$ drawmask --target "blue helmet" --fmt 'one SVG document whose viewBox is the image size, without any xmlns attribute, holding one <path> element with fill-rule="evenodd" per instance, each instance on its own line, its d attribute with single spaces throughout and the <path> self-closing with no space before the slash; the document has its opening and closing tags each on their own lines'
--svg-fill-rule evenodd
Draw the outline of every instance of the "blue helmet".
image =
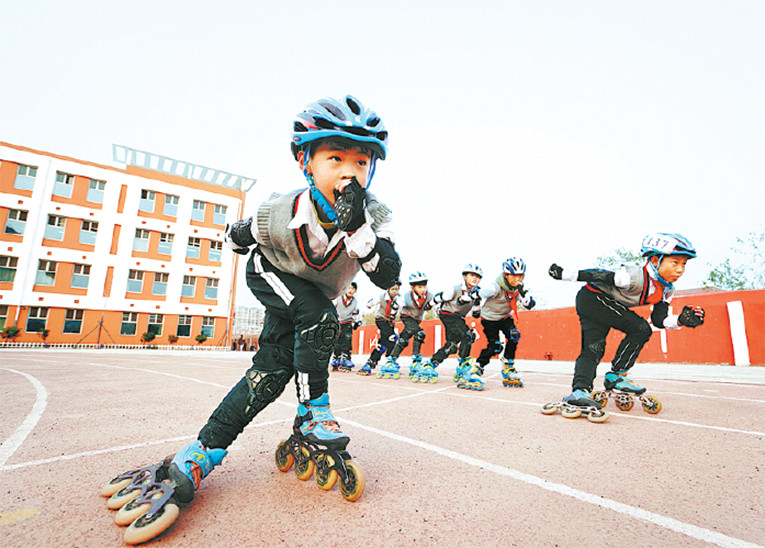
<svg viewBox="0 0 765 548">
<path fill-rule="evenodd" d="M 409 284 L 411 285 L 426 284 L 428 280 L 426 274 L 419 271 L 414 273 L 409 276 Z"/>
<path fill-rule="evenodd" d="M 462 270 L 462 274 L 463 276 L 469 273 L 472 273 L 480 277 L 483 277 L 483 273 L 481 267 L 472 263 L 468 263 Z"/>
<path fill-rule="evenodd" d="M 502 268 L 504 273 L 514 275 L 525 274 L 526 270 L 526 265 L 524 261 L 520 258 L 516 257 L 512 257 L 503 262 Z"/>
<path fill-rule="evenodd" d="M 385 159 L 387 152 L 388 133 L 380 117 L 374 112 L 366 107 L 357 99 L 348 95 L 341 99 L 327 98 L 308 104 L 302 112 L 298 114 L 294 122 L 293 127 L 291 147 L 293 155 L 297 160 L 298 152 L 311 142 L 328 137 L 340 137 L 361 143 L 367 146 L 377 154 L 381 160 Z"/>
<path fill-rule="evenodd" d="M 641 248 L 641 256 L 649 258 L 652 256 L 678 255 L 693 258 L 697 256 L 695 248 L 688 239 L 679 234 L 661 233 L 654 233 L 646 236 L 643 240 Z"/>
</svg>

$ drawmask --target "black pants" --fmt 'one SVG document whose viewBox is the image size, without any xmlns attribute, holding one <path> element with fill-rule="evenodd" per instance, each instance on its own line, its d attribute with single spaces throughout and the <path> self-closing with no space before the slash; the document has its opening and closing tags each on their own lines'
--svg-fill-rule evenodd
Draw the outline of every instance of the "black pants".
<svg viewBox="0 0 765 548">
<path fill-rule="evenodd" d="M 351 321 L 340 324 L 340 331 L 334 351 L 335 356 L 339 356 L 342 354 L 346 354 L 350 357 L 352 349 L 353 323 Z"/>
<path fill-rule="evenodd" d="M 481 321 L 484 335 L 486 339 L 486 346 L 481 352 L 477 360 L 478 365 L 484 367 L 497 352 L 496 352 L 499 341 L 499 332 L 503 333 L 506 339 L 503 357 L 508 360 L 514 360 L 518 344 L 511 336 L 511 330 L 516 329 L 515 323 L 512 315 L 497 321 L 482 319 Z"/>
<path fill-rule="evenodd" d="M 474 338 L 472 331 L 467 325 L 463 317 L 457 314 L 450 314 L 441 312 L 438 317 L 444 326 L 446 333 L 446 342 L 444 346 L 437 351 L 432 357 L 431 362 L 438 364 L 445 360 L 448 356 L 454 353 L 459 347 L 459 358 L 464 359 L 469 356 Z"/>
<path fill-rule="evenodd" d="M 257 353 L 252 358 L 252 366 L 224 398 L 200 432 L 199 439 L 207 448 L 227 448 L 261 410 L 277 399 L 290 379 L 294 378 L 299 402 L 314 399 L 328 391 L 328 364 L 337 339 L 339 328 L 336 310 L 330 299 L 312 283 L 277 270 L 256 249 L 251 253 L 246 276 L 248 287 L 266 309 L 265 319 Z"/>
<path fill-rule="evenodd" d="M 576 309 L 581 325 L 581 352 L 575 363 L 575 370 L 572 385 L 574 390 L 579 389 L 592 390 L 598 364 L 605 353 L 606 337 L 612 327 L 626 334 L 616 352 L 612 365 L 612 371 L 624 371 L 632 367 L 640 352 L 650 338 L 652 331 L 649 323 L 644 319 L 606 294 L 584 286 L 578 293 L 576 299 Z"/>
<path fill-rule="evenodd" d="M 379 332 L 378 344 L 371 353 L 368 361 L 376 365 L 383 354 L 383 352 L 386 357 L 391 355 L 394 346 L 395 334 L 394 323 L 391 323 L 384 319 L 376 319 L 375 322 Z"/>
<path fill-rule="evenodd" d="M 414 337 L 412 354 L 416 355 L 420 354 L 420 349 L 425 337 L 421 338 L 415 336 L 421 331 L 420 322 L 414 318 L 407 316 L 403 316 L 401 319 L 404 324 L 404 328 L 400 334 L 397 342 L 391 354 L 391 358 L 397 358 L 408 345 L 411 338 Z"/>
</svg>

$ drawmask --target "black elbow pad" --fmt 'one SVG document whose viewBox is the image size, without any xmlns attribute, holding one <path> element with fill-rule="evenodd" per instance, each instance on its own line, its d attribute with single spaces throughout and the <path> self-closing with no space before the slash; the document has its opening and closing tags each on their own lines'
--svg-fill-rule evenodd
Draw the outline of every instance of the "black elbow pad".
<svg viewBox="0 0 765 548">
<path fill-rule="evenodd" d="M 379 257 L 374 271 L 365 271 L 370 280 L 377 286 L 386 290 L 399 280 L 402 265 L 398 254 L 390 241 L 383 239 L 377 238 L 375 245 L 371 253 L 367 256 L 358 260 L 363 265 L 374 258 Z"/>
<path fill-rule="evenodd" d="M 583 282 L 598 282 L 613 286 L 615 273 L 611 271 L 603 269 L 589 269 L 585 270 L 579 270 L 577 280 Z"/>
<path fill-rule="evenodd" d="M 655 328 L 664 328 L 664 321 L 668 315 L 669 304 L 664 301 L 660 301 L 654 305 L 651 315 L 651 322 Z"/>
</svg>

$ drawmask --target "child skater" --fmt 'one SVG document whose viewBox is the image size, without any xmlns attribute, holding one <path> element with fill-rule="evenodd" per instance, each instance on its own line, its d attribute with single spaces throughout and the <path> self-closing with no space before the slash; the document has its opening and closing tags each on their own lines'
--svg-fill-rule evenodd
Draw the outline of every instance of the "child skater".
<svg viewBox="0 0 765 548">
<path fill-rule="evenodd" d="M 462 272 L 463 282 L 434 295 L 433 303 L 441 308 L 438 313 L 439 318 L 445 329 L 446 337 L 446 344 L 436 352 L 431 359 L 415 372 L 411 378 L 412 382 L 437 382 L 438 374 L 435 370 L 442 361 L 459 350 L 459 362 L 457 370 L 460 377 L 470 369 L 472 360 L 470 356 L 471 346 L 475 339 L 475 332 L 468 327 L 464 319 L 467 314 L 472 313 L 476 318 L 480 313 L 480 288 L 478 284 L 483 276 L 482 269 L 477 265 L 470 263 L 464 267 Z M 459 380 L 456 373 L 453 380 Z"/>
<path fill-rule="evenodd" d="M 388 135 L 380 118 L 351 95 L 338 99 L 326 98 L 310 104 L 294 120 L 291 146 L 294 157 L 309 184 L 304 188 L 273 197 L 259 206 L 255 216 L 238 221 L 226 229 L 226 240 L 238 253 L 250 253 L 246 273 L 248 287 L 267 309 L 258 352 L 252 357 L 252 365 L 220 403 L 199 433 L 198 439 L 179 450 L 167 466 L 169 475 L 176 484 L 174 498 L 190 503 L 202 480 L 224 459 L 227 449 L 257 414 L 277 399 L 291 379 L 296 383 L 297 409 L 290 441 L 278 447 L 277 462 L 281 469 L 289 469 L 294 452 L 302 459 L 310 454 L 307 471 L 310 478 L 315 463 L 342 462 L 349 456 L 344 451 L 350 439 L 340 428 L 331 411 L 328 391 L 329 363 L 339 332 L 338 315 L 332 302 L 362 269 L 377 286 L 388 289 L 400 275 L 400 260 L 392 242 L 390 210 L 366 190 L 373 176 L 376 162 L 386 157 Z M 351 460 L 330 479 L 355 477 L 340 490 L 348 500 L 357 500 L 364 488 L 363 470 Z"/>
<path fill-rule="evenodd" d="M 525 308 L 530 310 L 536 305 L 535 301 L 524 287 L 523 282 L 526 270 L 526 263 L 520 258 L 512 257 L 502 263 L 502 273 L 495 281 L 481 288 L 480 295 L 483 302 L 481 309 L 481 321 L 486 342 L 486 346 L 481 352 L 473 369 L 458 382 L 458 387 L 480 390 L 484 387 L 483 375 L 484 369 L 492 357 L 502 352 L 502 344 L 499 338 L 500 333 L 504 334 L 505 340 L 502 375 L 504 386 L 522 387 L 523 384 L 514 366 L 515 356 L 521 334 L 516 325 L 517 317 L 517 306 L 519 302 Z"/>
<path fill-rule="evenodd" d="M 410 275 L 409 280 L 411 290 L 404 295 L 403 305 L 399 313 L 404 326 L 392 351 L 387 362 L 382 366 L 377 378 L 398 378 L 400 369 L 396 360 L 401 353 L 409 345 L 409 340 L 413 338 L 412 362 L 410 366 L 408 377 L 411 379 L 422 360 L 420 350 L 426 336 L 420 325 L 425 313 L 432 307 L 433 294 L 427 290 L 427 276 L 420 271 Z"/>
<path fill-rule="evenodd" d="M 375 322 L 379 332 L 378 342 L 369 357 L 367 361 L 358 372 L 359 375 L 370 375 L 372 371 L 377 365 L 381 356 L 384 355 L 389 356 L 397 339 L 397 336 L 394 329 L 396 316 L 400 306 L 400 304 L 397 298 L 399 293 L 401 282 L 397 279 L 395 283 L 384 292 L 376 299 L 371 299 L 366 306 L 375 312 Z"/>
<path fill-rule="evenodd" d="M 334 352 L 334 358 L 331 364 L 333 371 L 349 372 L 353 369 L 354 365 L 351 359 L 353 331 L 361 325 L 361 317 L 357 299 L 354 297 L 357 290 L 357 286 L 356 282 L 351 282 L 344 294 L 336 298 L 333 302 L 337 311 L 340 330 Z"/>
<path fill-rule="evenodd" d="M 586 282 L 576 296 L 576 309 L 581 325 L 581 352 L 575 363 L 572 393 L 562 399 L 573 406 L 601 408 L 600 402 L 593 401 L 592 392 L 597 366 L 605 352 L 607 334 L 613 328 L 625 333 L 612 362 L 611 369 L 605 376 L 604 385 L 607 390 L 613 389 L 640 395 L 647 389 L 636 385 L 626 375 L 652 334 L 651 325 L 660 329 L 670 329 L 682 326 L 694 328 L 703 324 L 705 314 L 703 308 L 685 306 L 679 316 L 668 315 L 669 303 L 674 292 L 674 284 L 683 275 L 688 260 L 696 257 L 696 250 L 688 239 L 678 234 L 656 233 L 644 237 L 641 252 L 646 261 L 643 266 L 624 265 L 616 272 L 601 269 L 567 270 L 554 263 L 549 269 L 550 276 L 559 280 Z M 629 308 L 652 303 L 651 324 L 634 312 Z"/>
</svg>

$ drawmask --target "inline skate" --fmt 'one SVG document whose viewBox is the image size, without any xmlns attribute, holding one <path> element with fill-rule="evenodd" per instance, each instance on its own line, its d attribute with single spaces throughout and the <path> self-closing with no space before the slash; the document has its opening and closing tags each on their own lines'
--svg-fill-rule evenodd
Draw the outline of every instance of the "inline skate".
<svg viewBox="0 0 765 548">
<path fill-rule="evenodd" d="M 463 389 L 482 391 L 485 385 L 485 381 L 482 379 L 483 369 L 480 365 L 474 364 L 472 368 L 459 379 L 457 387 Z M 472 358 L 470 358 L 471 362 Z"/>
<path fill-rule="evenodd" d="M 501 373 L 503 378 L 502 383 L 504 387 L 523 387 L 523 383 L 520 376 L 514 366 L 514 360 L 505 359 L 503 369 Z"/>
<path fill-rule="evenodd" d="M 416 373 L 411 378 L 412 382 L 436 383 L 438 378 L 438 373 L 436 370 L 438 363 L 429 361 L 417 369 Z"/>
<path fill-rule="evenodd" d="M 395 359 L 389 357 L 385 364 L 381 367 L 380 371 L 376 375 L 378 379 L 382 378 L 387 379 L 398 379 L 400 376 L 400 368 Z"/>
<path fill-rule="evenodd" d="M 156 464 L 130 470 L 114 478 L 102 488 L 101 495 L 108 498 L 107 507 L 117 511 L 114 519 L 119 526 L 128 526 L 123 538 L 127 544 L 139 544 L 151 539 L 162 533 L 174 523 L 180 513 L 179 504 L 191 502 L 201 482 L 217 464 L 218 466 L 227 453 L 224 449 L 205 449 L 198 440 L 186 446 L 173 456 L 172 454 Z"/>
<path fill-rule="evenodd" d="M 360 369 L 357 373 L 358 375 L 367 376 L 371 375 L 372 371 L 372 370 L 376 368 L 377 364 L 376 362 L 368 361 L 360 368 Z"/>
<path fill-rule="evenodd" d="M 422 365 L 422 354 L 415 354 L 413 358 L 409 368 L 408 377 L 410 380 L 416 375 L 418 370 Z"/>
<path fill-rule="evenodd" d="M 458 383 L 460 379 L 470 371 L 474 364 L 474 358 L 468 357 L 466 358 L 459 358 L 459 361 L 456 367 L 455 373 L 453 376 L 453 381 Z"/>
<path fill-rule="evenodd" d="M 288 472 L 293 465 L 298 479 L 305 481 L 315 474 L 315 480 L 320 489 L 329 491 L 337 483 L 344 499 L 354 503 L 360 498 L 365 488 L 366 477 L 362 468 L 352 460 L 351 456 L 345 449 L 350 440 L 340 429 L 329 407 L 329 399 L 327 393 L 317 398 L 298 405 L 298 412 L 293 425 L 293 433 L 288 439 L 279 443 L 275 453 L 276 467 L 283 472 Z"/>
<path fill-rule="evenodd" d="M 577 389 L 571 395 L 564 397 L 561 401 L 545 404 L 542 408 L 541 413 L 547 415 L 551 415 L 559 411 L 563 417 L 573 419 L 585 415 L 589 421 L 597 423 L 605 422 L 609 416 L 607 412 L 600 409 L 600 405 L 594 400 L 589 392 L 581 389 Z"/>
<path fill-rule="evenodd" d="M 651 414 L 656 414 L 660 412 L 662 408 L 661 402 L 656 397 L 644 395 L 646 388 L 635 385 L 627 376 L 627 372 L 623 371 L 617 372 L 611 371 L 605 374 L 604 384 L 605 390 L 601 392 L 594 392 L 591 398 L 602 406 L 600 407 L 605 407 L 609 399 L 613 398 L 615 405 L 622 411 L 628 411 L 632 409 L 636 401 L 639 401 L 645 411 Z"/>
<path fill-rule="evenodd" d="M 349 355 L 344 353 L 345 354 L 341 354 L 337 370 L 341 372 L 350 372 L 354 369 L 354 364 L 351 360 Z"/>
</svg>

